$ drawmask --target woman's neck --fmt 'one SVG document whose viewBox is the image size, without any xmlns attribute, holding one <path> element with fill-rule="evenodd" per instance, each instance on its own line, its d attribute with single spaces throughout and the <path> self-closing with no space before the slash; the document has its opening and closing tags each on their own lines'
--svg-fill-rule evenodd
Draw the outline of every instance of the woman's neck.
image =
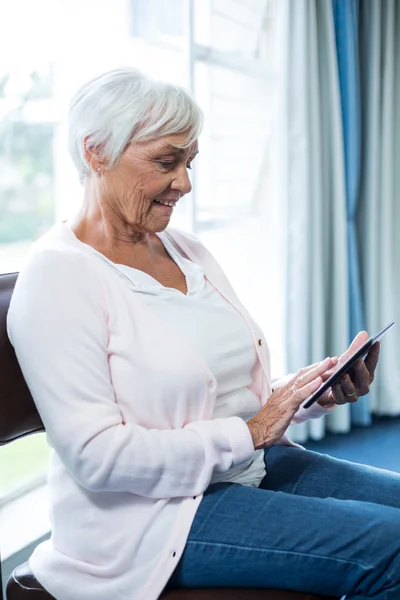
<svg viewBox="0 0 400 600">
<path fill-rule="evenodd" d="M 113 218 L 94 206 L 84 202 L 80 210 L 69 222 L 71 229 L 80 241 L 92 247 L 113 262 L 134 266 L 138 264 L 150 264 L 156 261 L 159 254 L 159 240 L 155 234 L 149 233 L 135 232 L 125 226 L 121 220 L 115 217 Z"/>
</svg>

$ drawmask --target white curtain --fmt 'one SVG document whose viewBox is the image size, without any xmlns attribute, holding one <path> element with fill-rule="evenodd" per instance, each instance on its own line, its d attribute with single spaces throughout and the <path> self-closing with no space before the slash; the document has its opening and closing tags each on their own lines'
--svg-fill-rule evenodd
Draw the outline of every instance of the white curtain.
<svg viewBox="0 0 400 600">
<path fill-rule="evenodd" d="M 278 4 L 280 24 L 278 35 L 281 52 L 282 84 L 279 122 L 278 126 L 282 140 L 278 150 L 280 167 L 279 186 L 279 198 L 286 206 L 286 336 L 288 367 L 290 372 L 322 359 L 342 352 L 348 345 L 348 299 L 346 205 L 344 164 L 340 99 L 332 8 L 329 0 L 281 0 Z M 326 426 L 335 431 L 348 431 L 350 424 L 350 408 L 342 406 L 325 420 L 319 420 L 293 427 L 290 432 L 292 439 L 302 442 L 310 435 L 315 439 L 322 437 Z"/>
<path fill-rule="evenodd" d="M 371 411 L 377 414 L 400 415 L 400 105 L 400 3 L 396 0 L 383 0 L 379 2 L 363 1 L 360 5 L 360 37 L 363 150 L 362 157 L 360 208 L 358 221 L 362 282 L 367 326 L 370 331 L 377 331 L 393 318 L 397 323 L 397 328 L 382 341 L 380 362 L 375 383 L 371 389 Z"/>
</svg>

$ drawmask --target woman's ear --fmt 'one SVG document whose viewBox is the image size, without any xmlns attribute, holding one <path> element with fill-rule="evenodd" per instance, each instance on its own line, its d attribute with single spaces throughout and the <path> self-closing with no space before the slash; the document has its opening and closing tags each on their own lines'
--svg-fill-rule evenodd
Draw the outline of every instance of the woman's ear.
<svg viewBox="0 0 400 600">
<path fill-rule="evenodd" d="M 86 136 L 83 141 L 84 145 L 84 152 L 85 158 L 88 163 L 91 167 L 94 172 L 102 171 L 104 167 L 104 162 L 101 157 L 101 148 L 94 146 L 91 142 L 89 136 Z"/>
</svg>

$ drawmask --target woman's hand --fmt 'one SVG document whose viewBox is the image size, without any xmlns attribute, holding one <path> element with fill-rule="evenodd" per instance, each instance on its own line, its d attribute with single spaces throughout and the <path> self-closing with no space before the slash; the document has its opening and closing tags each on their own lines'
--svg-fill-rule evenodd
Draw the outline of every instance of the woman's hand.
<svg viewBox="0 0 400 600">
<path fill-rule="evenodd" d="M 318 401 L 322 406 L 326 406 L 335 404 L 340 405 L 355 402 L 361 397 L 368 393 L 370 386 L 374 379 L 375 370 L 379 359 L 380 345 L 377 341 L 371 348 L 364 361 L 361 359 L 357 360 L 351 369 L 348 374 L 342 376 L 341 380 L 330 388 Z M 344 354 L 340 356 L 337 366 L 334 370 L 326 372 L 322 377 L 324 381 L 331 376 L 336 368 L 340 368 L 368 339 L 368 333 L 363 331 L 356 336 L 349 348 Z"/>
<path fill-rule="evenodd" d="M 302 402 L 318 389 L 323 380 L 323 376 L 336 364 L 336 360 L 331 358 L 327 358 L 320 363 L 302 369 L 292 378 L 288 384 L 275 391 L 261 410 L 251 419 L 247 423 L 251 433 L 255 449 L 260 449 L 271 446 L 277 442 L 285 432 Z"/>
</svg>

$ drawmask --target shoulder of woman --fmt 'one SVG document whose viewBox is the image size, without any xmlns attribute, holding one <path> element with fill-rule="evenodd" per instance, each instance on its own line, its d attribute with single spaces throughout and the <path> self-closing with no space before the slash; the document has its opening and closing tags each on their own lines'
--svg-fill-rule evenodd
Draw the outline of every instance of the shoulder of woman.
<svg viewBox="0 0 400 600">
<path fill-rule="evenodd" d="M 38 285 L 42 285 L 48 281 L 56 281 L 62 279 L 65 283 L 69 283 L 83 281 L 93 269 L 93 260 L 75 248 L 68 248 L 37 245 L 30 252 L 18 276 L 18 282 L 35 279 Z"/>
<path fill-rule="evenodd" d="M 41 296 L 48 295 L 66 302 L 71 296 L 88 298 L 92 296 L 97 296 L 102 286 L 101 273 L 97 274 L 96 261 L 88 254 L 80 250 L 79 246 L 66 243 L 61 239 L 54 237 L 51 231 L 33 244 L 31 249 L 18 276 L 12 299 L 14 305 L 16 300 L 27 299 L 24 301 L 34 303 L 35 299 L 39 301 Z"/>
</svg>

